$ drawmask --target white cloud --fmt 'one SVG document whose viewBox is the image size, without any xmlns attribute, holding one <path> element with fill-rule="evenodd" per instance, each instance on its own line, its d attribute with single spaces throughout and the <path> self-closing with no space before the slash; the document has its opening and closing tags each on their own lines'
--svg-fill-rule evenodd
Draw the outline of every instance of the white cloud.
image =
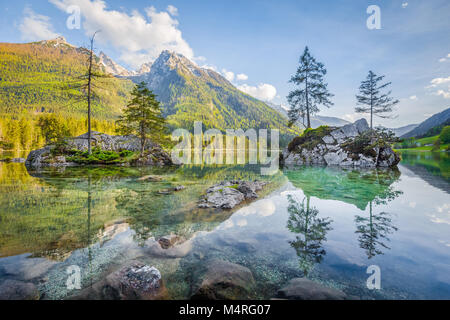
<svg viewBox="0 0 450 320">
<path fill-rule="evenodd" d="M 448 54 L 447 55 L 447 56 L 440 59 L 439 58 L 439 62 L 445 62 L 449 60 L 450 58 L 450 53 Z"/>
<path fill-rule="evenodd" d="M 276 207 L 273 201 L 269 199 L 265 199 L 255 202 L 248 206 L 243 208 L 236 212 L 236 215 L 246 216 L 253 215 L 257 214 L 263 217 L 267 217 L 272 215 L 276 212 Z"/>
<path fill-rule="evenodd" d="M 432 222 L 440 224 L 449 224 L 450 226 L 450 204 L 446 203 L 445 203 L 441 206 L 437 206 L 436 208 L 437 214 L 430 214 L 431 220 Z"/>
<path fill-rule="evenodd" d="M 240 81 L 244 81 L 248 80 L 248 76 L 245 74 L 242 73 L 237 75 L 237 80 Z"/>
<path fill-rule="evenodd" d="M 445 83 L 450 83 L 450 76 L 446 78 L 438 78 L 432 79 L 430 83 L 432 84 L 428 87 L 437 87 L 438 85 L 447 84 Z"/>
<path fill-rule="evenodd" d="M 203 62 L 207 60 L 206 57 L 202 56 L 197 56 L 199 57 L 195 57 L 194 60 L 198 62 Z"/>
<path fill-rule="evenodd" d="M 408 98 L 411 100 L 418 100 L 417 96 L 415 95 L 413 95 Z"/>
<path fill-rule="evenodd" d="M 437 90 L 434 94 L 439 96 L 443 96 L 446 99 L 450 99 L 450 87 L 449 90 L 445 91 L 447 90 Z"/>
<path fill-rule="evenodd" d="M 248 223 L 246 219 L 239 219 L 236 224 L 237 226 L 242 227 L 247 226 Z"/>
<path fill-rule="evenodd" d="M 408 2 L 403 2 L 402 4 L 402 8 L 406 8 L 408 6 Z"/>
<path fill-rule="evenodd" d="M 46 16 L 37 14 L 30 8 L 26 7 L 24 10 L 24 17 L 19 27 L 23 41 L 47 40 L 56 38 L 59 35 L 53 31 L 53 28 L 50 22 L 50 18 Z"/>
<path fill-rule="evenodd" d="M 354 113 L 350 114 L 346 114 L 342 117 L 343 119 L 353 123 L 358 120 L 364 118 L 367 120 L 368 120 L 369 116 L 366 114 L 357 113 Z"/>
<path fill-rule="evenodd" d="M 276 89 L 273 85 L 261 83 L 257 87 L 253 86 L 250 86 L 246 84 L 237 87 L 237 88 L 242 91 L 260 100 L 266 101 L 270 101 L 274 99 L 275 98 L 277 94 L 277 90 Z"/>
<path fill-rule="evenodd" d="M 433 88 L 440 87 L 439 89 L 432 93 L 433 94 L 439 96 L 441 96 L 446 99 L 450 99 L 450 76 L 446 78 L 436 78 L 431 80 L 431 85 L 430 85 L 425 88 Z M 443 88 L 443 87 L 447 85 L 447 88 Z"/>
<path fill-rule="evenodd" d="M 120 11 L 112 10 L 107 8 L 107 4 L 102 0 L 48 0 L 52 3 L 59 9 L 64 11 L 71 5 L 76 5 L 80 7 L 83 18 L 83 28 L 87 36 L 91 36 L 96 31 L 101 30 L 97 37 L 99 42 L 113 46 L 121 55 L 120 60 L 124 61 L 134 68 L 138 68 L 143 63 L 155 60 L 163 50 L 170 50 L 184 55 L 189 59 L 193 59 L 194 55 L 193 51 L 189 45 L 183 38 L 182 33 L 178 28 L 178 21 L 165 11 L 158 12 L 154 7 L 149 7 L 145 9 L 145 16 L 135 10 L 130 14 Z"/>
<path fill-rule="evenodd" d="M 200 68 L 207 69 L 217 72 L 218 68 L 216 66 L 207 64 L 205 64 L 199 67 L 202 67 Z"/>
<path fill-rule="evenodd" d="M 225 69 L 222 69 L 222 73 L 223 75 L 228 81 L 232 82 L 234 80 L 235 76 L 236 75 L 232 72 Z"/>
<path fill-rule="evenodd" d="M 167 7 L 167 11 L 173 16 L 177 16 L 178 14 L 178 9 L 172 5 L 170 5 Z"/>
</svg>

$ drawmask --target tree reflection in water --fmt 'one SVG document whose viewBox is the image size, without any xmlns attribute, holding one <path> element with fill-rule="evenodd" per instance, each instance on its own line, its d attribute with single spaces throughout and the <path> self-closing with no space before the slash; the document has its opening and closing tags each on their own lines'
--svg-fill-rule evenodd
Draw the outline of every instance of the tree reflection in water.
<svg viewBox="0 0 450 320">
<path fill-rule="evenodd" d="M 310 198 L 309 196 L 305 198 L 301 202 L 296 200 L 292 195 L 288 195 L 289 207 L 288 206 L 289 218 L 287 223 L 287 227 L 291 232 L 296 234 L 296 240 L 288 242 L 295 249 L 299 259 L 299 264 L 301 269 L 304 273 L 306 275 L 310 273 L 316 264 L 320 263 L 326 254 L 326 252 L 322 246 L 322 242 L 326 240 L 326 233 L 332 229 L 330 225 L 332 221 L 328 218 L 318 218 L 319 210 L 314 207 L 310 207 Z"/>
<path fill-rule="evenodd" d="M 361 248 L 365 250 L 368 260 L 379 254 L 383 254 L 382 249 L 391 249 L 385 244 L 391 240 L 387 236 L 393 233 L 399 229 L 393 225 L 392 222 L 391 214 L 386 212 L 381 212 L 377 214 L 373 214 L 373 203 L 370 201 L 369 212 L 369 217 L 355 216 L 355 221 L 357 229 L 355 233 L 359 234 L 358 240 Z"/>
</svg>

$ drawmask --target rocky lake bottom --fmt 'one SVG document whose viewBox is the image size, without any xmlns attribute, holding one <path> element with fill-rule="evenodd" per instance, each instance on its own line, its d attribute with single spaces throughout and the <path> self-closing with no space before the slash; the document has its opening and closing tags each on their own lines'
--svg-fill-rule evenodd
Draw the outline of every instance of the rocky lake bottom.
<svg viewBox="0 0 450 320">
<path fill-rule="evenodd" d="M 344 169 L 318 166 L 285 168 L 273 176 L 261 176 L 259 167 L 246 166 L 150 168 L 91 167 L 50 169 L 29 172 L 21 163 L 0 163 L 0 287 L 6 290 L 19 285 L 24 297 L 46 299 L 106 298 L 93 289 L 100 283 L 114 281 L 117 271 L 135 261 L 134 269 L 150 271 L 153 278 L 132 278 L 133 283 L 153 280 L 160 276 L 158 299 L 216 298 L 269 299 L 291 291 L 281 289 L 291 284 L 293 279 L 306 278 L 353 299 L 450 299 L 450 161 L 447 154 L 405 153 L 397 169 Z M 224 181 L 256 181 L 265 182 L 256 199 L 247 199 L 231 210 L 209 207 L 199 209 L 199 202 L 210 187 Z M 381 269 L 381 290 L 371 290 L 367 287 L 368 267 L 376 265 Z M 219 283 L 223 277 L 232 280 L 229 291 L 203 285 Z M 81 290 L 67 284 L 73 270 L 79 271 Z"/>
</svg>

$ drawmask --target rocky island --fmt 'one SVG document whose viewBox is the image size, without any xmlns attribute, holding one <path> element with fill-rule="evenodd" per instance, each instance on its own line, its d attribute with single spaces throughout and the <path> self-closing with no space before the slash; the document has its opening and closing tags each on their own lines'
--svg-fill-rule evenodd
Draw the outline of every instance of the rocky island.
<svg viewBox="0 0 450 320">
<path fill-rule="evenodd" d="M 157 166 L 173 165 L 169 154 L 163 150 L 161 146 L 148 140 L 145 146 L 145 151 L 143 155 L 140 154 L 140 142 L 138 137 L 132 135 L 124 136 L 114 136 L 92 131 L 92 155 L 88 155 L 88 133 L 84 134 L 78 137 L 65 139 L 62 143 L 48 145 L 41 149 L 31 151 L 25 163 L 28 168 L 57 167 L 62 167 L 86 165 L 93 164 L 116 165 Z"/>
<path fill-rule="evenodd" d="M 360 119 L 354 123 L 346 125 L 342 127 L 333 127 L 323 126 L 316 129 L 312 129 L 306 130 L 304 134 L 295 138 L 281 156 L 281 162 L 286 165 L 322 165 L 348 167 L 361 167 L 365 168 L 386 167 L 391 167 L 395 166 L 399 163 L 400 158 L 392 149 L 389 142 L 382 134 L 375 130 L 370 130 L 366 119 Z"/>
</svg>

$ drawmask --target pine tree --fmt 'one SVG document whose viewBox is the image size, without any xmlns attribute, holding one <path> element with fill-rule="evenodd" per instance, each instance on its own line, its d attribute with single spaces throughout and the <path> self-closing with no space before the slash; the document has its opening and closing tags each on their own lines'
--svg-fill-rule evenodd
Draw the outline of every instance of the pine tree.
<svg viewBox="0 0 450 320">
<path fill-rule="evenodd" d="M 314 57 L 312 57 L 308 48 L 306 47 L 303 54 L 300 58 L 300 64 L 295 75 L 291 78 L 290 82 L 300 87 L 290 92 L 287 98 L 291 108 L 288 113 L 289 117 L 289 125 L 291 126 L 301 118 L 304 120 L 306 116 L 306 128 L 311 128 L 311 116 L 320 111 L 319 105 L 323 105 L 328 108 L 334 104 L 329 99 L 334 96 L 327 90 L 327 85 L 324 81 L 324 77 L 327 72 L 322 63 L 316 61 Z"/>
<path fill-rule="evenodd" d="M 354 109 L 358 113 L 370 113 L 370 128 L 373 129 L 373 116 L 375 115 L 381 118 L 387 119 L 393 117 L 388 114 L 393 112 L 393 108 L 400 100 L 394 100 L 391 96 L 391 90 L 384 94 L 380 92 L 392 83 L 391 82 L 379 84 L 386 76 L 378 76 L 370 70 L 366 79 L 367 80 L 362 81 L 359 90 L 360 95 L 356 95 L 358 106 Z"/>
<path fill-rule="evenodd" d="M 132 98 L 128 106 L 125 108 L 124 113 L 117 122 L 118 131 L 123 134 L 135 134 L 140 138 L 141 148 L 141 157 L 143 154 L 147 143 L 150 138 L 152 141 L 159 142 L 163 141 L 166 130 L 166 124 L 161 112 L 160 103 L 156 100 L 156 96 L 147 87 L 146 82 L 142 82 L 137 84 L 131 93 Z"/>
</svg>

